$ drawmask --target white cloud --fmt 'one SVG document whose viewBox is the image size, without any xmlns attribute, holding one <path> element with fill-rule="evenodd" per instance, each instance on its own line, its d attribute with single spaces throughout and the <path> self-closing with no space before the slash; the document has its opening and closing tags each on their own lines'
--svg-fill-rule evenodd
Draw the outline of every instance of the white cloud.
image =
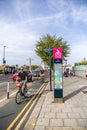
<svg viewBox="0 0 87 130">
<path fill-rule="evenodd" d="M 64 19 L 64 23 L 66 19 L 68 23 L 68 19 L 72 18 L 74 20 L 72 21 L 76 23 L 81 22 L 85 22 L 83 23 L 87 24 L 87 6 L 84 4 L 78 4 L 74 3 L 77 1 L 70 0 L 72 1 L 68 0 L 48 0 L 48 6 L 51 11 L 53 11 L 53 13 L 55 13 L 59 14 L 61 12 L 63 14 L 61 18 L 63 20 Z M 63 18 L 65 17 L 65 19 Z"/>
<path fill-rule="evenodd" d="M 30 18 L 31 14 L 30 10 L 32 2 L 29 0 L 24 1 L 18 0 L 14 0 L 16 1 L 12 1 L 13 8 L 15 12 L 15 13 L 19 18 L 19 20 L 23 20 L 29 18 Z"/>
<path fill-rule="evenodd" d="M 87 42 L 85 41 L 80 42 L 82 41 L 80 41 L 75 44 L 71 46 L 71 53 L 69 57 L 68 58 L 68 63 L 75 65 L 74 64 L 74 63 L 79 62 L 81 62 L 85 57 L 87 60 Z"/>
<path fill-rule="evenodd" d="M 23 26 L 18 26 L 18 23 L 17 25 L 13 24 L 9 24 L 4 22 L 2 24 L 0 21 L 0 26 L 1 30 L 0 35 L 0 40 L 2 44 L 0 47 L 1 54 L 0 59 L 0 64 L 2 64 L 3 50 L 3 46 L 6 45 L 6 54 L 7 64 L 9 64 L 17 62 L 18 65 L 18 63 L 22 64 L 25 63 L 26 60 L 25 59 L 31 56 L 32 57 L 36 57 L 38 58 L 35 53 L 35 51 L 34 53 L 36 41 L 38 38 L 38 34 L 37 36 L 36 32 L 27 32 L 26 29 L 23 28 Z M 21 60 L 15 60 L 19 58 Z M 12 57 L 14 58 L 11 58 Z M 40 63 L 40 60 L 39 61 Z M 38 62 L 37 63 L 38 65 Z"/>
<path fill-rule="evenodd" d="M 79 7 L 72 6 L 72 10 L 71 15 L 73 18 L 74 22 L 77 22 L 75 23 L 79 22 L 83 22 L 87 24 L 87 7 L 83 6 Z"/>
<path fill-rule="evenodd" d="M 32 62 L 36 64 L 40 64 L 40 59 L 35 53 L 35 47 L 36 41 L 38 41 L 41 36 L 50 32 L 52 35 L 57 34 L 59 37 L 63 35 L 66 41 L 73 41 L 68 44 L 71 44 L 71 54 L 69 58 L 68 58 L 70 63 L 73 63 L 83 59 L 87 57 L 87 53 L 86 50 L 87 46 L 85 41 L 87 41 L 86 34 L 87 32 L 85 31 L 87 27 L 86 28 L 87 20 L 87 7 L 83 5 L 81 5 L 75 4 L 73 0 L 67 2 L 66 0 L 50 0 L 46 1 L 47 3 L 46 8 L 47 6 L 47 15 L 45 11 L 45 14 L 43 9 L 38 11 L 35 17 L 33 11 L 34 11 L 33 4 L 34 1 L 26 0 L 25 2 L 22 0 L 14 0 L 16 1 L 11 1 L 12 3 L 12 12 L 9 11 L 9 15 L 8 19 L 5 15 L 0 15 L 0 16 L 4 16 L 0 18 L 0 40 L 3 45 L 0 46 L 0 54 L 1 52 L 0 59 L 0 65 L 2 62 L 3 50 L 3 46 L 4 45 L 6 45 L 6 55 L 7 63 L 10 64 L 20 64 L 20 65 L 25 63 L 27 58 L 31 57 L 33 60 Z M 81 28 L 80 24 L 78 23 L 82 22 L 84 28 Z M 41 4 L 36 6 L 36 8 L 37 8 L 44 5 L 42 5 Z M 14 17 L 10 17 L 10 13 L 13 13 Z M 85 51 L 81 54 L 81 49 Z M 38 13 L 42 12 L 42 15 Z"/>
</svg>

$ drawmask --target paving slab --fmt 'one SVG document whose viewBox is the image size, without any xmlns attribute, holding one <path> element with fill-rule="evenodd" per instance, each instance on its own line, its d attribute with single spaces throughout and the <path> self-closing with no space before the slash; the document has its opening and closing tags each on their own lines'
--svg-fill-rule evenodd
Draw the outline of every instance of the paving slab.
<svg viewBox="0 0 87 130">
<path fill-rule="evenodd" d="M 49 82 L 46 88 L 41 96 L 34 109 L 28 121 L 33 118 L 34 119 L 34 123 L 31 123 L 33 127 L 33 129 L 29 129 L 31 130 L 87 130 L 87 93 L 83 93 L 83 91 L 87 90 L 87 80 L 82 78 L 76 77 L 68 77 L 63 79 L 63 94 L 64 102 L 62 103 L 55 103 L 54 100 L 54 91 L 50 91 L 50 86 L 49 88 L 50 83 Z M 28 128 L 29 128 L 29 123 L 26 123 L 24 130 L 29 130 Z"/>
</svg>

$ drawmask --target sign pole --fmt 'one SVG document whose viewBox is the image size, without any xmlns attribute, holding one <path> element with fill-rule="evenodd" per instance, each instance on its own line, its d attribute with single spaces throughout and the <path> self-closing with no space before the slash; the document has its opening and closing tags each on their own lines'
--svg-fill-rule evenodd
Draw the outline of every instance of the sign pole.
<svg viewBox="0 0 87 130">
<path fill-rule="evenodd" d="M 48 47 L 50 48 L 45 48 L 44 51 L 49 53 L 49 57 L 50 69 L 50 91 L 52 91 L 52 79 L 51 66 L 51 54 L 52 48 Z"/>
<path fill-rule="evenodd" d="M 49 52 L 50 65 L 50 91 L 52 91 L 52 79 L 51 66 L 51 53 Z"/>
</svg>

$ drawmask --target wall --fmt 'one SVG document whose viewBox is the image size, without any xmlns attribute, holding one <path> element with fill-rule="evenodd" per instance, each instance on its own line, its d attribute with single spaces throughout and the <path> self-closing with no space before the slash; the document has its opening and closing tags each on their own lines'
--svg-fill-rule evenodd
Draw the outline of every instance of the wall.
<svg viewBox="0 0 87 130">
<path fill-rule="evenodd" d="M 87 69 L 87 65 L 81 65 L 79 66 L 75 66 L 74 69 L 75 75 L 81 77 L 86 78 L 85 75 L 85 70 Z"/>
</svg>

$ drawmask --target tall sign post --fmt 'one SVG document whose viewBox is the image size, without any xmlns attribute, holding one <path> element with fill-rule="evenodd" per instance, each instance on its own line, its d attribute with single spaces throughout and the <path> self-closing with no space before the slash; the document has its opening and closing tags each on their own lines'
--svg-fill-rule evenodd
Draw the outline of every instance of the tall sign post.
<svg viewBox="0 0 87 130">
<path fill-rule="evenodd" d="M 52 48 L 48 47 L 50 48 L 45 48 L 44 50 L 45 52 L 49 52 L 49 56 L 50 68 L 50 91 L 52 91 L 52 80 L 51 67 L 51 54 Z"/>
<path fill-rule="evenodd" d="M 62 71 L 62 48 L 55 48 L 53 49 L 54 61 L 54 102 L 57 102 L 62 103 L 63 101 L 63 83 L 62 76 L 63 78 Z"/>
</svg>

